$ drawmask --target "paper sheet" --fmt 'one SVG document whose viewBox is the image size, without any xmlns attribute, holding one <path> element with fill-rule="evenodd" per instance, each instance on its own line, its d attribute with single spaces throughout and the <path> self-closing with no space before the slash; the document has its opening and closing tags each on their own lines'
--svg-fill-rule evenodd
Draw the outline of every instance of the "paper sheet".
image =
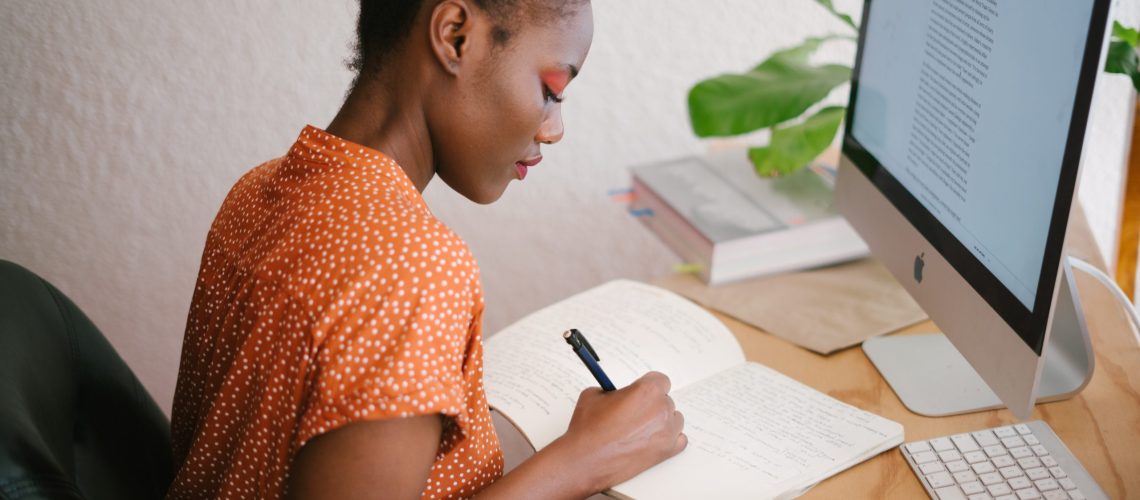
<svg viewBox="0 0 1140 500">
<path fill-rule="evenodd" d="M 695 304 L 666 290 L 630 281 L 614 281 L 532 313 L 486 341 L 484 371 L 488 402 L 522 429 L 536 449 L 541 449 L 565 432 L 578 397 L 583 389 L 598 385 L 561 336 L 566 329 L 579 328 L 600 356 L 600 364 L 617 387 L 624 387 L 651 369 L 670 376 L 673 391 L 725 369 L 744 362 L 744 354 L 731 333 L 722 323 Z"/>
<path fill-rule="evenodd" d="M 861 343 L 865 339 L 897 330 L 924 320 L 928 317 L 909 295 L 879 263 L 871 258 L 818 269 L 710 287 L 691 275 L 673 275 L 657 283 L 705 306 L 719 311 L 788 341 L 824 355 Z"/>
<path fill-rule="evenodd" d="M 622 495 L 635 498 L 677 499 L 694 498 L 729 498 L 747 491 L 754 498 L 772 497 L 799 490 L 871 456 L 868 452 L 896 445 L 903 440 L 902 425 L 843 403 L 759 364 L 747 363 L 687 387 L 675 395 L 678 408 L 686 417 L 687 450 L 613 489 Z M 675 481 L 675 477 L 706 478 L 701 481 Z"/>
</svg>

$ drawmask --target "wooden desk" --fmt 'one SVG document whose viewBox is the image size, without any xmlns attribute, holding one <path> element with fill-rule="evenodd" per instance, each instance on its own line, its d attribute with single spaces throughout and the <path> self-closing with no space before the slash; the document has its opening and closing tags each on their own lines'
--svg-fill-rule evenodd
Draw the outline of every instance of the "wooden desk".
<svg viewBox="0 0 1140 500">
<path fill-rule="evenodd" d="M 1140 350 L 1126 318 L 1109 291 L 1093 278 L 1076 271 L 1078 285 L 1085 310 L 1096 358 L 1095 372 L 1089 385 L 1075 398 L 1036 406 L 1032 419 L 1046 420 L 1111 498 L 1140 498 Z M 760 362 L 836 398 L 903 424 L 906 442 L 971 431 L 1017 422 L 1009 410 L 994 410 L 957 416 L 934 418 L 920 416 L 907 410 L 860 349 L 855 347 L 827 356 L 818 355 L 727 316 L 713 311 L 735 334 L 749 360 Z M 890 450 L 818 484 L 803 498 L 926 498 L 925 490 L 897 450 Z M 535 452 L 516 429 L 496 412 L 492 413 L 505 453 L 507 471 Z M 1104 267 L 1082 214 L 1078 213 L 1078 223 L 1070 235 L 1069 253 L 1100 267 Z M 932 332 L 938 329 L 929 321 L 895 334 Z M 655 283 L 668 289 L 676 277 L 667 277 Z"/>
<path fill-rule="evenodd" d="M 1096 359 L 1094 375 L 1088 386 L 1077 396 L 1067 400 L 1037 405 L 1031 419 L 1045 420 L 1050 425 L 1111 498 L 1140 498 L 1140 349 L 1127 320 L 1108 290 L 1093 278 L 1077 271 L 1078 286 L 1084 306 Z M 905 408 L 860 348 L 852 348 L 824 357 L 713 311 L 737 336 L 749 360 L 762 363 L 835 398 L 901 423 L 904 427 L 906 442 L 965 432 L 1018 422 L 1008 410 L 995 410 L 956 416 L 932 418 L 914 414 Z M 925 491 L 899 452 L 891 450 L 821 483 L 806 494 L 803 498 L 924 498 Z M 1080 221 L 1070 235 L 1070 253 L 1104 269 L 1082 215 L 1078 214 Z M 904 330 L 901 334 L 939 331 L 930 321 Z M 669 288 L 672 278 L 665 278 L 656 284 Z"/>
</svg>

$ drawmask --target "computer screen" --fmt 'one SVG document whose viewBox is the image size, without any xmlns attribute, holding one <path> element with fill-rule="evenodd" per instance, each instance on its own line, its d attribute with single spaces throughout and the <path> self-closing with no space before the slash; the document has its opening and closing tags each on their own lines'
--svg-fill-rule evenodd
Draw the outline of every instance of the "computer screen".
<svg viewBox="0 0 1140 500">
<path fill-rule="evenodd" d="M 1077 1 L 959 2 L 900 0 L 875 0 L 873 8 L 883 8 L 884 15 L 871 15 L 852 134 L 1026 307 L 1032 309 L 1040 277 L 1047 235 L 1069 129 L 1091 9 L 1089 3 Z M 885 100 L 866 97 L 892 95 L 888 109 Z"/>
<path fill-rule="evenodd" d="M 1068 397 L 1087 383 L 1092 361 L 1087 334 L 1063 254 L 1066 231 L 1074 198 L 1093 88 L 1101 69 L 1110 0 L 867 0 L 864 8 L 835 194 L 837 207 L 864 239 L 874 255 L 910 293 L 945 334 L 869 340 L 863 348 L 909 409 L 928 415 L 942 415 L 1005 405 L 1022 418 L 1030 413 L 1036 400 Z"/>
<path fill-rule="evenodd" d="M 1071 198 L 1088 107 L 1079 105 L 1081 76 L 1090 48 L 1099 51 L 1100 40 L 1090 40 L 1094 1 L 902 0 L 869 0 L 853 90 L 845 150 L 856 149 L 856 165 L 862 170 L 1039 355 Z"/>
</svg>

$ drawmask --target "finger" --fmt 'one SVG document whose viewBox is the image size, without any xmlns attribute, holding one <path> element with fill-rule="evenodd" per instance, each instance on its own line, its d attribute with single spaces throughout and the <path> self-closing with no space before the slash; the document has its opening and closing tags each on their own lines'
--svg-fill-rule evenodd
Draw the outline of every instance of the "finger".
<svg viewBox="0 0 1140 500">
<path fill-rule="evenodd" d="M 683 414 L 678 411 L 674 411 L 671 419 L 669 423 L 671 431 L 679 434 L 683 432 L 685 419 Z"/>
<path fill-rule="evenodd" d="M 640 380 L 641 380 L 648 384 L 651 384 L 661 389 L 663 393 L 668 393 L 671 388 L 671 382 L 668 376 L 660 372 L 655 371 L 651 371 L 642 376 Z"/>
<path fill-rule="evenodd" d="M 680 453 L 687 447 L 688 443 L 688 439 L 686 434 L 683 433 L 679 434 L 672 450 L 671 451 L 670 456 L 674 456 Z"/>
<path fill-rule="evenodd" d="M 667 409 L 670 415 L 676 411 L 676 405 L 674 400 L 670 396 L 666 395 Z"/>
<path fill-rule="evenodd" d="M 578 398 L 579 402 L 592 398 L 596 397 L 604 393 L 604 391 L 597 387 L 590 387 L 583 390 L 580 394 Z"/>
</svg>

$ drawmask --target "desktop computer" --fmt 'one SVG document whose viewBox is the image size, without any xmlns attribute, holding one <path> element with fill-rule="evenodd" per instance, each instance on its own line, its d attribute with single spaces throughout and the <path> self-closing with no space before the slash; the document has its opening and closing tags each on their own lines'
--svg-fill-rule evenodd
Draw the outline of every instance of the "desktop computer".
<svg viewBox="0 0 1140 500">
<path fill-rule="evenodd" d="M 1110 0 L 1007 1 L 989 0 L 867 0 L 864 9 L 835 196 L 837 206 L 874 253 L 942 329 L 942 334 L 878 338 L 864 344 L 864 350 L 908 408 L 923 415 L 947 415 L 1004 406 L 1020 419 L 1028 418 L 1037 402 L 1066 398 L 1080 391 L 1091 376 L 1094 359 L 1064 243 L 1075 194 L 1093 87 L 1103 64 Z M 906 444 L 902 451 L 932 497 L 1079 498 L 1104 494 L 1043 421 Z"/>
</svg>

